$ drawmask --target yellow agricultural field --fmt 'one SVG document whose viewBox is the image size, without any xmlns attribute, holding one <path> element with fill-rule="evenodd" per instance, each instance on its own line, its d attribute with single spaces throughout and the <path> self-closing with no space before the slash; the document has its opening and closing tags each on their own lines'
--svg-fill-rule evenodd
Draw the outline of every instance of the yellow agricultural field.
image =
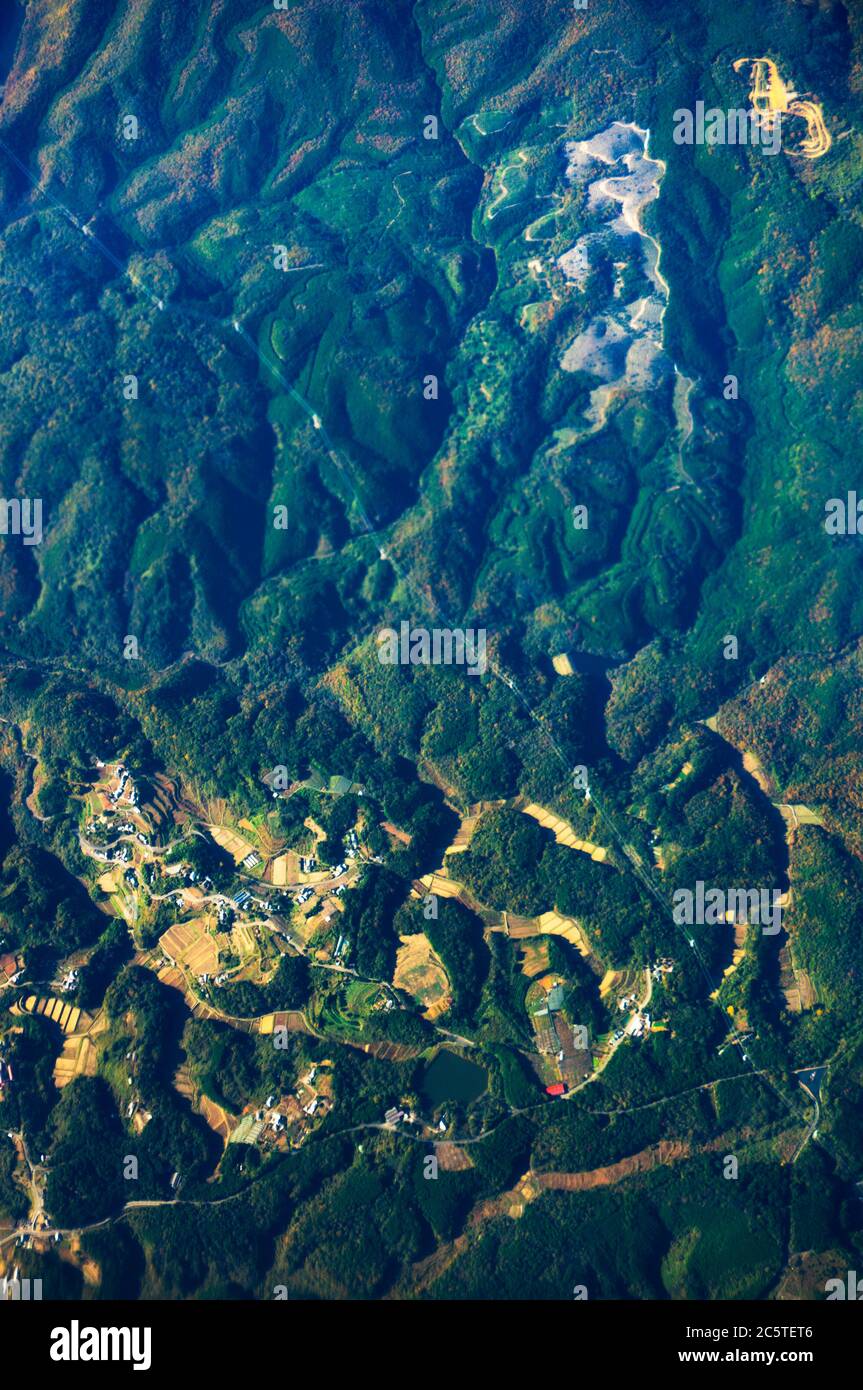
<svg viewBox="0 0 863 1390">
<path fill-rule="evenodd" d="M 440 897 L 449 898 L 458 898 L 462 891 L 462 886 L 455 881 L 439 873 L 425 875 L 420 881 L 425 891 Z"/>
<path fill-rule="evenodd" d="M 43 996 L 29 995 L 22 1003 L 20 1007 L 25 1013 L 48 1019 L 58 1025 L 64 1033 L 70 1034 L 90 1028 L 92 1017 L 76 1006 L 54 996 Z"/>
<path fill-rule="evenodd" d="M 599 990 L 600 998 L 605 999 L 610 993 L 615 986 L 621 972 L 614 970 L 607 970 L 604 975 L 600 983 Z"/>
<path fill-rule="evenodd" d="M 255 846 L 241 836 L 234 830 L 224 825 L 211 824 L 208 827 L 210 833 L 217 844 L 231 854 L 237 864 L 241 863 L 247 856 L 255 850 Z"/>
<path fill-rule="evenodd" d="M 582 955 L 590 955 L 590 949 L 582 930 L 574 919 L 565 917 L 553 910 L 540 915 L 536 920 L 539 931 L 543 934 L 556 935 L 563 937 L 576 947 Z"/>
<path fill-rule="evenodd" d="M 288 851 L 277 856 L 272 862 L 271 868 L 272 874 L 272 882 L 275 887 L 284 887 L 289 883 L 296 883 L 299 878 L 299 858 L 295 851 Z"/>
<path fill-rule="evenodd" d="M 87 1035 L 76 1034 L 65 1037 L 61 1052 L 56 1061 L 53 1073 L 54 1084 L 60 1089 L 77 1076 L 95 1076 L 97 1069 L 97 1054 L 91 1038 Z"/>
<path fill-rule="evenodd" d="M 458 830 L 452 842 L 445 852 L 446 855 L 465 851 L 469 846 L 474 832 L 479 821 L 479 816 L 469 816 L 462 819 Z"/>
<path fill-rule="evenodd" d="M 524 814 L 536 820 L 539 824 L 553 833 L 557 843 L 587 854 L 597 862 L 603 862 L 607 856 L 608 849 L 579 838 L 572 826 L 560 816 L 534 803 L 530 803 L 522 808 Z"/>
<path fill-rule="evenodd" d="M 746 749 L 742 754 L 743 767 L 754 779 L 763 793 L 770 796 L 770 789 L 769 778 L 758 755 Z"/>
<path fill-rule="evenodd" d="M 804 824 L 821 826 L 825 825 L 823 819 L 816 811 L 801 803 L 790 803 L 779 806 L 780 813 L 792 828 L 798 825 Z"/>
<path fill-rule="evenodd" d="M 239 925 L 234 927 L 224 949 L 232 949 L 241 958 L 256 955 L 256 942 L 253 929 L 245 925 Z"/>
<path fill-rule="evenodd" d="M 435 954 L 427 937 L 422 932 L 414 935 L 400 937 L 402 944 L 397 954 L 393 985 L 413 996 L 424 1008 L 424 1017 L 432 1022 L 445 1012 L 451 1003 L 451 996 L 448 978 L 442 964 Z"/>
</svg>

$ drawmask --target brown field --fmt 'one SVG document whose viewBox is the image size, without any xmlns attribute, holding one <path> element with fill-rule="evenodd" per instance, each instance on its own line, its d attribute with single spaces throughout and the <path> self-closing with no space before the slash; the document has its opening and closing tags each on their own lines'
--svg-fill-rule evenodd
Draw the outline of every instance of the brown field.
<svg viewBox="0 0 863 1390">
<path fill-rule="evenodd" d="M 159 940 L 159 945 L 164 954 L 177 962 L 182 959 L 186 951 L 194 942 L 200 933 L 199 929 L 196 924 L 190 923 L 183 924 L 177 923 L 167 930 Z"/>
<path fill-rule="evenodd" d="M 465 1146 L 447 1142 L 441 1142 L 434 1145 L 435 1152 L 441 1171 L 450 1172 L 464 1171 L 474 1167 Z"/>
<path fill-rule="evenodd" d="M 320 928 L 324 925 L 321 914 L 315 910 L 318 906 L 317 900 L 314 896 L 303 906 L 307 909 L 312 909 L 308 916 L 297 915 L 292 921 L 292 932 L 307 946 Z"/>
<path fill-rule="evenodd" d="M 82 1010 L 75 1010 L 67 1022 L 67 1029 L 62 1048 L 53 1068 L 53 1078 L 55 1086 L 62 1088 L 77 1076 L 96 1076 L 98 1060 L 95 1039 L 108 1028 L 108 1019 L 102 1011 L 93 1018 Z M 68 1023 L 73 1015 L 77 1015 L 77 1032 L 68 1032 Z"/>
<path fill-rule="evenodd" d="M 18 956 L 14 953 L 7 953 L 0 956 L 0 985 L 6 982 L 21 968 Z"/>
<path fill-rule="evenodd" d="M 817 993 L 810 977 L 805 971 L 795 966 L 791 947 L 787 943 L 779 953 L 780 976 L 779 984 L 790 1012 L 799 1013 L 810 1010 L 818 1001 Z"/>
<path fill-rule="evenodd" d="M 418 1056 L 421 1049 L 404 1044 L 381 1041 L 362 1044 L 349 1043 L 349 1045 L 357 1047 L 362 1051 L 383 1060 L 400 1062 Z"/>
<path fill-rule="evenodd" d="M 742 752 L 743 767 L 754 779 L 763 793 L 768 796 L 772 795 L 772 790 L 768 774 L 764 768 L 758 755 L 751 751 L 747 750 Z"/>
<path fill-rule="evenodd" d="M 306 1032 L 310 1031 L 303 1014 L 299 1011 L 282 1011 L 261 1016 L 258 1030 L 261 1035 L 267 1036 L 282 1028 L 289 1031 Z"/>
<path fill-rule="evenodd" d="M 230 1135 L 236 1124 L 235 1118 L 203 1093 L 197 1094 L 187 1064 L 179 1068 L 174 1077 L 174 1088 L 202 1117 L 210 1128 L 222 1139 L 223 1143 L 227 1143 Z"/>
<path fill-rule="evenodd" d="M 528 1200 L 533 1200 L 542 1191 L 582 1191 L 614 1184 L 635 1175 L 650 1171 L 657 1166 L 675 1163 L 694 1155 L 727 1151 L 733 1135 L 728 1132 L 701 1144 L 694 1144 L 687 1140 L 664 1140 L 610 1165 L 580 1172 L 528 1172 L 519 1182 L 516 1189 Z M 776 1143 L 781 1163 L 787 1162 L 799 1141 L 799 1130 L 791 1130 L 778 1135 Z"/>
<path fill-rule="evenodd" d="M 548 942 L 540 938 L 533 938 L 525 940 L 521 947 L 521 971 L 529 978 L 533 978 L 548 969 Z"/>
<path fill-rule="evenodd" d="M 637 1152 L 611 1165 L 580 1172 L 551 1172 L 541 1173 L 531 1172 L 522 1179 L 519 1186 L 528 1200 L 538 1195 L 539 1191 L 582 1191 L 614 1184 L 636 1174 L 649 1171 L 659 1165 L 677 1162 L 689 1157 L 693 1149 L 688 1141 L 661 1141 L 659 1144 Z M 720 1139 L 698 1147 L 698 1152 L 705 1152 L 722 1146 L 724 1140 Z"/>
<path fill-rule="evenodd" d="M 226 1144 L 237 1121 L 230 1114 L 205 1095 L 201 1094 L 195 1107 L 208 1125 Z"/>
<path fill-rule="evenodd" d="M 421 932 L 411 936 L 400 936 L 402 944 L 398 951 L 393 983 L 398 988 L 412 995 L 424 1008 L 424 1017 L 430 1022 L 444 1014 L 452 1002 L 448 978 L 442 964 L 432 950 L 431 944 L 425 934 Z"/>
<path fill-rule="evenodd" d="M 214 973 L 218 967 L 219 941 L 207 932 L 202 919 L 187 923 L 178 923 L 168 929 L 159 940 L 160 947 L 164 954 L 179 965 L 183 965 L 195 974 Z"/>
<path fill-rule="evenodd" d="M 207 827 L 214 841 L 231 854 L 237 865 L 258 847 L 245 839 L 234 830 L 226 826 L 211 823 Z"/>
<path fill-rule="evenodd" d="M 174 1088 L 183 1098 L 192 1102 L 194 1096 L 195 1090 L 188 1065 L 184 1064 L 178 1068 L 174 1077 L 173 1084 Z"/>
<path fill-rule="evenodd" d="M 185 988 L 185 979 L 181 970 L 175 964 L 170 966 L 161 968 L 156 975 L 159 981 L 170 988 L 174 988 L 184 993 Z"/>
<path fill-rule="evenodd" d="M 390 822 L 385 821 L 381 821 L 380 826 L 392 839 L 404 845 L 409 845 L 411 841 L 411 836 Z"/>
<path fill-rule="evenodd" d="M 218 968 L 218 947 L 214 938 L 208 934 L 202 934 L 186 954 L 185 962 L 192 974 L 214 973 Z"/>
</svg>

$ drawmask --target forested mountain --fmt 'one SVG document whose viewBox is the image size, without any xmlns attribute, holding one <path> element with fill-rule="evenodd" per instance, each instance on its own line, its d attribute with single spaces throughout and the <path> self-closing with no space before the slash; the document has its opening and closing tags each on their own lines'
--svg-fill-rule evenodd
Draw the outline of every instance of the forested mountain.
<svg viewBox="0 0 863 1390">
<path fill-rule="evenodd" d="M 0 30 L 0 1133 L 0 1265 L 31 1260 L 62 1297 L 524 1298 L 726 1299 L 825 1296 L 826 1281 L 863 1257 L 860 1175 L 863 804 L 859 790 L 863 645 L 861 278 L 863 274 L 863 10 L 849 3 L 496 0 L 184 0 L 8 0 Z M 45 1214 L 77 1238 L 57 1261 Z M 738 1156 L 740 1181 L 723 1181 L 725 1154 Z"/>
</svg>

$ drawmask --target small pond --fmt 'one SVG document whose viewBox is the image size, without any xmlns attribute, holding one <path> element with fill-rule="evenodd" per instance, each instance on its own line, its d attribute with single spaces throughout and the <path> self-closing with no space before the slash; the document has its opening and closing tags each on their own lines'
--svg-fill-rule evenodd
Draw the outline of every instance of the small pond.
<svg viewBox="0 0 863 1390">
<path fill-rule="evenodd" d="M 443 1047 L 427 1067 L 422 1083 L 423 1094 L 431 1107 L 435 1108 L 448 1102 L 467 1105 L 483 1093 L 488 1083 L 488 1074 L 482 1067 Z"/>
</svg>

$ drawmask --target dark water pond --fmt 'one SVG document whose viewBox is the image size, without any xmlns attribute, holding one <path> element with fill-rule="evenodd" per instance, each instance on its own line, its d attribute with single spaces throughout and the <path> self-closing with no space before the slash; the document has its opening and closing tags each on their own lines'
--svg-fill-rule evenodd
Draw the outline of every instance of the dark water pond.
<svg viewBox="0 0 863 1390">
<path fill-rule="evenodd" d="M 433 1108 L 448 1102 L 463 1104 L 468 1104 L 482 1094 L 488 1083 L 488 1073 L 480 1066 L 443 1047 L 425 1071 L 422 1086 L 424 1096 Z"/>
</svg>

